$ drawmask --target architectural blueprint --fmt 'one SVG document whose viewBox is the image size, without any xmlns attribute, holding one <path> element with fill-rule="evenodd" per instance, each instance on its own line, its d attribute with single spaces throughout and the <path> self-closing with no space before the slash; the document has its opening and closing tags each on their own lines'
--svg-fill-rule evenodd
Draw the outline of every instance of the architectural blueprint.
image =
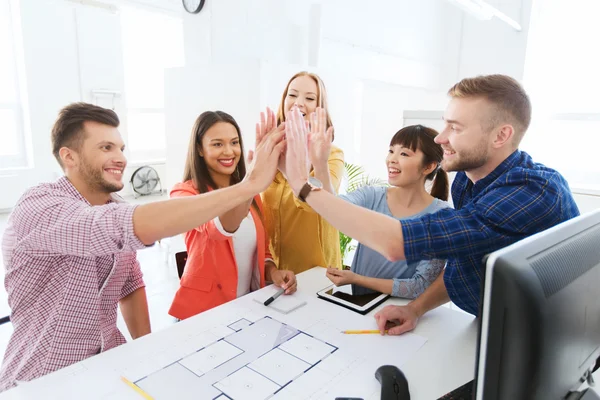
<svg viewBox="0 0 600 400">
<path fill-rule="evenodd" d="M 233 332 L 212 343 L 207 345 L 171 364 L 133 382 L 155 399 L 228 399 L 261 400 L 271 398 L 282 389 L 339 349 L 335 346 L 267 316 L 253 323 L 243 318 L 228 326 Z"/>
<path fill-rule="evenodd" d="M 401 367 L 415 355 L 428 339 L 412 332 L 400 336 L 360 335 L 346 335 L 341 332 L 350 329 L 373 329 L 376 325 L 372 317 L 365 317 L 328 302 L 307 296 L 299 296 L 298 301 L 307 301 L 306 305 L 288 314 L 281 313 L 256 301 L 254 297 L 265 300 L 266 291 L 258 291 L 186 320 L 178 322 L 168 329 L 158 331 L 30 382 L 19 384 L 18 396 L 10 399 L 30 399 L 63 400 L 67 399 L 106 400 L 138 400 L 142 397 L 120 378 L 125 378 L 156 400 L 167 399 L 185 400 L 190 399 L 230 400 L 234 399 L 305 400 L 330 400 L 336 397 L 356 397 L 368 400 L 379 399 L 380 384 L 375 378 L 374 373 L 380 365 L 390 364 Z"/>
</svg>

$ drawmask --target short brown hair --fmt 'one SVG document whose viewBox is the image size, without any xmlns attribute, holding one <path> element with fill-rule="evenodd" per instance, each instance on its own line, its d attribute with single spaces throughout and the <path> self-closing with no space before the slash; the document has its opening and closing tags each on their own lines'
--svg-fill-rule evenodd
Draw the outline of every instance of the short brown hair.
<svg viewBox="0 0 600 400">
<path fill-rule="evenodd" d="M 527 94 L 523 88 L 514 78 L 504 75 L 498 74 L 486 75 L 463 79 L 448 90 L 448 95 L 454 98 L 480 97 L 485 99 L 494 105 L 496 109 L 494 113 L 490 118 L 488 127 L 490 129 L 503 122 L 510 122 L 513 126 L 515 130 L 515 143 L 518 145 L 530 124 L 531 118 L 531 103 Z"/>
<path fill-rule="evenodd" d="M 323 80 L 316 74 L 305 71 L 301 71 L 293 75 L 289 80 L 282 95 L 278 111 L 276 116 L 278 125 L 285 121 L 285 101 L 290 85 L 294 79 L 302 76 L 306 76 L 314 80 L 317 86 L 317 107 L 324 108 L 327 114 L 327 120 L 326 122 L 327 128 L 332 127 L 332 123 L 329 112 L 328 106 L 326 89 Z M 332 136 L 332 141 L 334 138 L 334 133 Z"/>
<path fill-rule="evenodd" d="M 51 134 L 52 152 L 62 168 L 62 163 L 59 154 L 61 147 L 68 147 L 76 150 L 80 150 L 85 138 L 85 133 L 83 129 L 84 122 L 88 121 L 92 121 L 107 125 L 114 127 L 118 127 L 120 123 L 118 116 L 113 110 L 107 109 L 88 103 L 79 102 L 70 104 L 62 109 L 59 113 L 58 117 L 53 126 Z"/>
</svg>

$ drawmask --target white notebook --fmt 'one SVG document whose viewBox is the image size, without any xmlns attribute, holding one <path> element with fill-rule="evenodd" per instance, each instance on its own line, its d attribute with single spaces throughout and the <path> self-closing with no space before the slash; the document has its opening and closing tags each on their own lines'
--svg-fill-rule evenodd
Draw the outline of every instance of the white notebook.
<svg viewBox="0 0 600 400">
<path fill-rule="evenodd" d="M 287 314 L 305 305 L 306 301 L 301 298 L 299 294 L 295 293 L 294 294 L 288 295 L 282 294 L 267 306 L 269 308 L 284 314 Z M 254 296 L 254 301 L 263 304 L 266 300 L 279 291 L 279 288 L 274 285 L 270 285 L 262 290 Z"/>
</svg>

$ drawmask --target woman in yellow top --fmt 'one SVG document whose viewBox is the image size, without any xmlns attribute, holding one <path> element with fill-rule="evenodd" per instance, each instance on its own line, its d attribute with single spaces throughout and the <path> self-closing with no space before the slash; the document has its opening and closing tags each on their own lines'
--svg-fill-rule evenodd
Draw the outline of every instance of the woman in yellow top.
<svg viewBox="0 0 600 400">
<path fill-rule="evenodd" d="M 270 241 L 270 251 L 275 263 L 281 269 L 290 270 L 297 274 L 317 266 L 341 268 L 341 257 L 338 231 L 335 229 L 305 203 L 296 198 L 285 176 L 285 157 L 281 157 L 278 172 L 269 188 L 262 194 L 266 224 Z M 290 79 L 282 96 L 277 115 L 277 124 L 285 122 L 285 115 L 293 108 L 298 108 L 308 122 L 318 106 L 327 110 L 327 101 L 325 88 L 321 79 L 315 74 L 300 71 Z M 323 188 L 333 193 L 338 193 L 344 169 L 344 159 L 342 150 L 332 145 L 328 161 L 328 170 L 312 169 L 311 174 L 322 182 L 331 181 L 331 186 Z M 330 117 L 327 112 L 327 128 L 333 130 Z M 324 174 L 329 174 L 329 179 L 324 179 Z"/>
</svg>

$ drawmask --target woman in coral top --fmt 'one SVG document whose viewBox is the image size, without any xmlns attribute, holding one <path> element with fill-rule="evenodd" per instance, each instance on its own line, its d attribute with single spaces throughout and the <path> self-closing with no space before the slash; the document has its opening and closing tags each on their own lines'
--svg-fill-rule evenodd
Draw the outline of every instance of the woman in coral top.
<svg viewBox="0 0 600 400">
<path fill-rule="evenodd" d="M 184 272 L 168 314 L 181 320 L 222 304 L 264 286 L 268 280 L 285 289 L 285 295 L 296 291 L 296 280 L 294 272 L 279 270 L 269 254 L 260 196 L 255 198 L 186 233 L 185 238 L 188 256 Z M 203 112 L 196 120 L 190 141 L 182 183 L 176 184 L 170 193 L 171 197 L 193 196 L 233 185 L 241 181 L 246 173 L 240 129 L 233 117 L 223 111 Z M 275 114 L 268 109 L 266 122 L 257 126 L 257 137 L 275 128 Z"/>
<path fill-rule="evenodd" d="M 270 251 L 279 268 L 299 273 L 316 266 L 341 268 L 341 257 L 338 231 L 317 214 L 305 203 L 296 198 L 285 176 L 285 157 L 280 158 L 279 171 L 271 185 L 262 195 L 265 206 L 265 220 L 267 224 L 270 241 Z M 299 72 L 290 79 L 283 93 L 277 116 L 277 123 L 281 124 L 290 110 L 297 108 L 308 122 L 318 106 L 327 110 L 327 96 L 323 82 L 315 73 Z M 342 150 L 332 145 L 329 156 L 327 168 L 323 169 L 319 166 L 315 166 L 310 173 L 322 182 L 332 182 L 324 189 L 336 194 L 339 189 L 344 169 L 344 156 Z M 327 112 L 327 128 L 333 130 L 330 117 Z"/>
</svg>

